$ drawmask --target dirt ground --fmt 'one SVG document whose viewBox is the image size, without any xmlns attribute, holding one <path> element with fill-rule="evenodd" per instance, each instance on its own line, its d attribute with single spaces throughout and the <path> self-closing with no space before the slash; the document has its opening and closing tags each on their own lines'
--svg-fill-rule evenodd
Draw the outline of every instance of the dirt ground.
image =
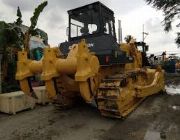
<svg viewBox="0 0 180 140">
<path fill-rule="evenodd" d="M 15 115 L 9 115 L 0 113 L 0 140 L 159 140 L 163 139 L 168 140 L 180 140 L 180 95 L 175 95 L 162 94 L 149 97 L 132 113 L 124 120 L 118 119 L 113 119 L 102 117 L 95 107 L 85 104 L 81 104 L 71 109 L 65 110 L 59 110 L 55 109 L 53 105 L 38 106 L 33 110 L 24 111 L 19 113 Z M 171 84 L 172 80 L 167 82 L 167 84 Z"/>
</svg>

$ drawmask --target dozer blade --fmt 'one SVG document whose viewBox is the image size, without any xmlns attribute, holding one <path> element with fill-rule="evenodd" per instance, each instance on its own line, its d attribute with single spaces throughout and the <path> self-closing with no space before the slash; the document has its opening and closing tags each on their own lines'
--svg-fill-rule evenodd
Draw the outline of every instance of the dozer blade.
<svg viewBox="0 0 180 140">
<path fill-rule="evenodd" d="M 135 110 L 140 103 L 148 96 L 153 95 L 151 94 L 156 94 L 164 90 L 164 72 L 162 71 L 150 70 L 150 72 L 147 71 L 147 76 L 149 73 L 149 77 L 151 77 L 151 80 L 147 78 L 144 78 L 144 75 L 137 71 L 135 74 L 136 74 L 137 78 L 132 77 L 132 74 L 121 74 L 121 76 L 117 75 L 110 76 L 102 81 L 100 84 L 97 94 L 96 101 L 97 99 L 98 108 L 103 116 L 109 117 L 120 118 L 124 118 L 134 110 Z M 153 76 L 155 78 L 152 78 L 152 74 Z"/>
</svg>

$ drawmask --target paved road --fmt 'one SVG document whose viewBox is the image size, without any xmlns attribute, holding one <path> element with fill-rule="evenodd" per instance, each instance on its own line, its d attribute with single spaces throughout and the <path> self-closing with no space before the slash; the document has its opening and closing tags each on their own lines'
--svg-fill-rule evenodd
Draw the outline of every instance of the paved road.
<svg viewBox="0 0 180 140">
<path fill-rule="evenodd" d="M 180 140 L 180 96 L 176 95 L 172 96 L 164 94 L 165 95 L 161 95 L 157 95 L 147 98 L 139 107 L 124 120 L 106 118 L 102 117 L 99 113 L 94 107 L 82 104 L 71 109 L 62 111 L 54 109 L 53 105 L 42 106 L 38 106 L 33 110 L 21 112 L 15 115 L 8 115 L 1 113 L 0 116 L 0 140 L 159 140 L 163 139 L 170 140 Z"/>
</svg>

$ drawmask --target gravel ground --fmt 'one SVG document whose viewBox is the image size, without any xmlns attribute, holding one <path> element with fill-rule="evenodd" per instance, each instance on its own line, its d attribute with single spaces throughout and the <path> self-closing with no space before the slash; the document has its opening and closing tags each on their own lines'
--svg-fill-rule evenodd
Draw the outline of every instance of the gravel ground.
<svg viewBox="0 0 180 140">
<path fill-rule="evenodd" d="M 53 105 L 38 106 L 33 110 L 24 111 L 19 113 L 15 115 L 9 115 L 0 113 L 0 140 L 159 140 L 163 139 L 170 140 L 180 140 L 180 95 L 159 94 L 149 97 L 133 112 L 124 120 L 118 119 L 114 119 L 102 117 L 98 111 L 92 106 L 82 103 L 78 105 L 71 109 L 65 110 L 59 110 L 55 109 Z"/>
</svg>

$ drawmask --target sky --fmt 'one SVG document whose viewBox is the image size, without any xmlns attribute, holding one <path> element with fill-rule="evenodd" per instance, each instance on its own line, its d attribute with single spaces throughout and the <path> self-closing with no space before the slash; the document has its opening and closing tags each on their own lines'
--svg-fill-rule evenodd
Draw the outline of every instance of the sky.
<svg viewBox="0 0 180 140">
<path fill-rule="evenodd" d="M 142 29 L 144 24 L 145 31 L 149 34 L 145 40 L 149 46 L 149 53 L 160 53 L 163 51 L 180 53 L 180 48 L 177 48 L 177 45 L 174 43 L 176 36 L 177 29 L 174 25 L 173 31 L 166 33 L 163 29 L 162 23 L 163 19 L 163 13 L 154 9 L 149 5 L 146 4 L 144 0 L 99 0 L 101 2 L 114 11 L 115 15 L 115 19 L 116 29 L 117 29 L 118 20 L 121 20 L 122 24 L 122 29 L 123 39 L 127 35 L 131 35 L 135 37 L 137 41 L 142 41 Z M 49 0 L 47 6 L 41 14 L 37 23 L 37 27 L 43 30 L 48 33 L 49 41 L 50 46 L 57 46 L 58 44 L 67 40 L 66 29 L 68 25 L 68 17 L 67 10 L 88 4 L 97 1 L 95 0 Z M 3 20 L 7 22 L 13 22 L 17 19 L 16 15 L 17 7 L 19 6 L 21 10 L 22 15 L 23 23 L 28 26 L 30 25 L 30 18 L 33 14 L 34 9 L 44 0 L 0 0 L 0 20 Z"/>
</svg>

